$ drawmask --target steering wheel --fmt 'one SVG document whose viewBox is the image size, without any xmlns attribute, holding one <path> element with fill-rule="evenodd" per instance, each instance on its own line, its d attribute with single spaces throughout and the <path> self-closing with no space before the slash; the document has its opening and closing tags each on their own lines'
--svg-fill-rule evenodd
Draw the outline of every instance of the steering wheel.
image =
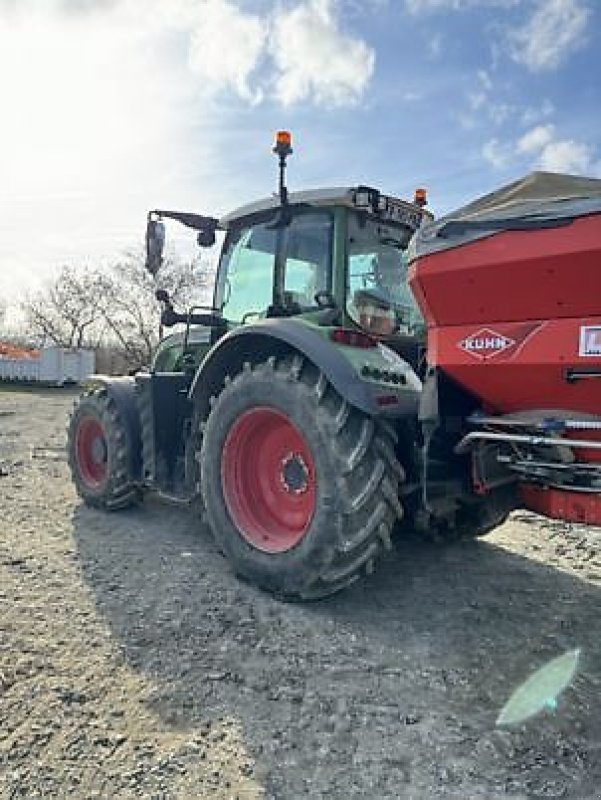
<svg viewBox="0 0 601 800">
<path fill-rule="evenodd" d="M 244 314 L 241 320 L 241 324 L 245 324 L 250 317 L 260 317 L 262 312 L 258 311 L 249 311 Z"/>
</svg>

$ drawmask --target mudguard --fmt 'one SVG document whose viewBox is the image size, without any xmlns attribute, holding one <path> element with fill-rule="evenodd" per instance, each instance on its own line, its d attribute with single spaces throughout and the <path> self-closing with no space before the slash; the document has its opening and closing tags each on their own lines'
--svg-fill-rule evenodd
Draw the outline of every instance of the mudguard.
<svg viewBox="0 0 601 800">
<path fill-rule="evenodd" d="M 136 392 L 136 382 L 134 378 L 129 376 L 119 377 L 100 375 L 91 375 L 83 384 L 86 389 L 105 388 L 109 396 L 114 402 L 126 428 L 129 439 L 129 459 L 130 477 L 134 480 L 140 480 L 142 476 L 142 456 L 140 420 Z"/>
<path fill-rule="evenodd" d="M 349 404 L 370 415 L 382 415 L 393 416 L 416 415 L 421 385 L 408 364 L 398 357 L 397 368 L 407 371 L 408 377 L 407 386 L 390 389 L 363 378 L 357 366 L 341 352 L 341 347 L 334 344 L 307 324 L 297 320 L 277 318 L 242 326 L 226 334 L 208 354 L 199 367 L 190 390 L 190 397 L 202 413 L 206 410 L 210 396 L 218 394 L 223 384 L 225 375 L 234 375 L 242 369 L 245 362 L 255 363 L 272 355 L 277 356 L 296 351 L 303 355 L 320 369 L 338 393 L 346 399 Z M 380 351 L 366 351 L 364 357 L 381 362 L 382 369 L 390 369 L 390 365 Z M 377 400 L 384 395 L 390 398 L 394 392 L 399 401 L 384 407 Z"/>
</svg>

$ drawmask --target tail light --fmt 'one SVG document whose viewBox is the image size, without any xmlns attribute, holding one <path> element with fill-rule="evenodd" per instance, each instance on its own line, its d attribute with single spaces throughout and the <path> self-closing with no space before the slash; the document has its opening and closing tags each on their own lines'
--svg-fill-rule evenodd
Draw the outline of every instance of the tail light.
<svg viewBox="0 0 601 800">
<path fill-rule="evenodd" d="M 363 332 L 345 328 L 336 328 L 330 332 L 330 338 L 334 343 L 362 349 L 370 349 L 377 347 L 377 342 L 374 338 Z"/>
</svg>

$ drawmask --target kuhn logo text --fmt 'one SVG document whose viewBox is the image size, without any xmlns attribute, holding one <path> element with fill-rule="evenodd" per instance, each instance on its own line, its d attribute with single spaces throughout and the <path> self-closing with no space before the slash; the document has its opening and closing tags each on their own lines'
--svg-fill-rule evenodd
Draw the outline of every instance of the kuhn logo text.
<svg viewBox="0 0 601 800">
<path fill-rule="evenodd" d="M 460 341 L 458 346 L 466 352 L 475 357 L 481 359 L 487 359 L 498 355 L 516 343 L 515 341 L 493 330 L 487 329 L 482 329 Z"/>
</svg>

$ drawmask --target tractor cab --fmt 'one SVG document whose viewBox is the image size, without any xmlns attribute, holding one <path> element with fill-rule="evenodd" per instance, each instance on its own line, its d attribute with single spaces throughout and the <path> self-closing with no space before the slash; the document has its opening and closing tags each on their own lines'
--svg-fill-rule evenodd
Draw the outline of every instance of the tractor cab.
<svg viewBox="0 0 601 800">
<path fill-rule="evenodd" d="M 362 187 L 345 187 L 295 193 L 290 195 L 283 221 L 281 207 L 271 198 L 238 210 L 221 221 L 228 231 L 219 267 L 215 291 L 215 304 L 229 324 L 242 324 L 251 319 L 311 315 L 315 319 L 338 319 L 339 323 L 359 327 L 369 334 L 384 335 L 416 333 L 421 326 L 421 316 L 408 288 L 406 252 L 410 238 L 419 226 L 423 213 L 403 201 L 381 195 L 377 190 Z M 319 314 L 327 309 L 338 313 Z"/>
<path fill-rule="evenodd" d="M 216 230 L 226 232 L 215 280 L 212 309 L 192 309 L 188 315 L 174 313 L 167 298 L 162 321 L 167 326 L 179 322 L 211 328 L 168 337 L 158 348 L 154 369 L 183 369 L 185 357 L 197 367 L 211 346 L 225 333 L 239 326 L 270 319 L 301 318 L 320 327 L 334 326 L 350 331 L 357 330 L 383 341 L 414 362 L 416 341 L 424 332 L 423 320 L 408 285 L 407 249 L 410 239 L 430 213 L 425 210 L 425 193 L 419 189 L 413 203 L 384 195 L 376 189 L 362 186 L 329 188 L 288 194 L 284 180 L 285 159 L 292 151 L 289 142 L 281 132 L 274 149 L 280 158 L 280 189 L 277 195 L 243 206 L 220 219 L 176 212 L 156 211 L 149 216 L 147 236 L 149 269 L 156 272 L 157 254 L 162 248 L 164 218 L 173 218 L 199 231 L 199 244 L 206 246 L 214 243 Z"/>
</svg>

